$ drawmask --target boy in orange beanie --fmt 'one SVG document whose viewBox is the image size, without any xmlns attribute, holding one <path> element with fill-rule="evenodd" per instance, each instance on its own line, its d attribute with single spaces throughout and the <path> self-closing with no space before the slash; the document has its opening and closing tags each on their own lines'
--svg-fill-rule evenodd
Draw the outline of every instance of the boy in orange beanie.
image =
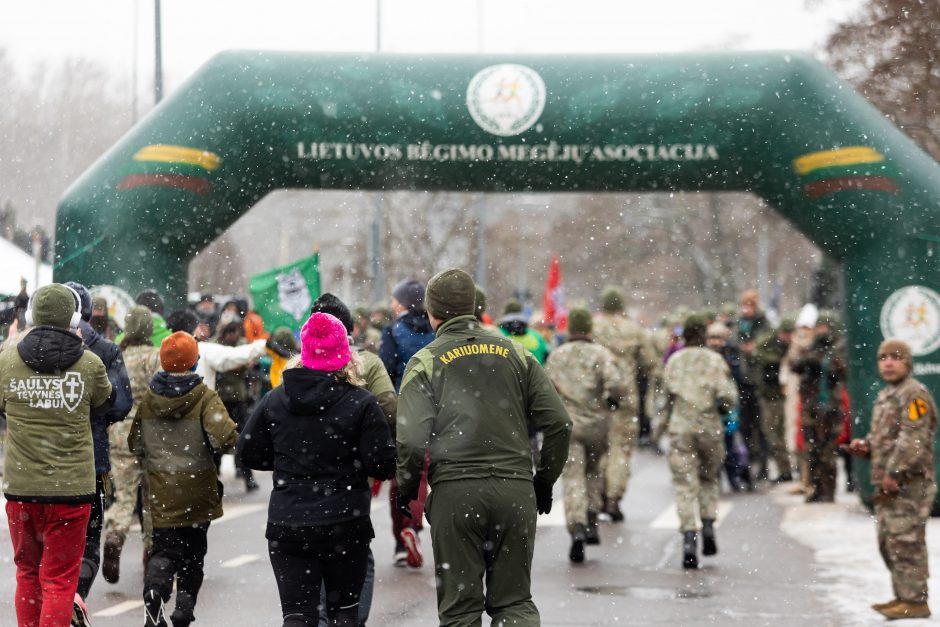
<svg viewBox="0 0 940 627">
<path fill-rule="evenodd" d="M 213 455 L 233 450 L 238 436 L 235 423 L 230 419 L 217 393 L 207 387 L 195 370 L 199 357 L 197 341 L 187 333 L 177 331 L 162 341 L 160 352 L 162 370 L 153 377 L 148 391 L 140 403 L 129 437 L 129 447 L 141 461 L 148 489 L 147 496 L 153 524 L 153 553 L 144 575 L 145 627 L 167 627 L 163 606 L 169 600 L 175 576 L 177 585 L 176 607 L 170 618 L 174 627 L 188 627 L 194 619 L 194 608 L 203 577 L 203 567 L 210 521 L 222 516 L 221 487 L 217 480 Z"/>
</svg>

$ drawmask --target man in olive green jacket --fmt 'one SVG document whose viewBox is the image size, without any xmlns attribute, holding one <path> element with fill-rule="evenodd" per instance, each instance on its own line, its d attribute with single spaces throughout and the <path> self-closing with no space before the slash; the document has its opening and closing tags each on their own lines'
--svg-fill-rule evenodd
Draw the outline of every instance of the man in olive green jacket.
<svg viewBox="0 0 940 627">
<path fill-rule="evenodd" d="M 87 526 L 96 489 L 96 483 L 90 411 L 104 407 L 113 393 L 104 364 L 95 354 L 85 349 L 82 339 L 72 331 L 80 320 L 78 295 L 63 284 L 51 284 L 34 292 L 27 315 L 35 326 L 14 345 L 8 345 L 0 355 L 0 414 L 6 414 L 8 426 L 4 464 L 3 489 L 17 575 L 15 602 L 18 625 L 67 624 L 72 614 Z"/>
<path fill-rule="evenodd" d="M 186 332 L 176 332 L 162 342 L 160 353 L 162 370 L 155 375 L 145 396 L 139 404 L 128 440 L 129 448 L 141 461 L 147 487 L 146 493 L 153 526 L 153 552 L 145 573 L 144 592 L 146 627 L 158 627 L 165 624 L 163 605 L 170 597 L 175 575 L 177 582 L 176 607 L 171 617 L 174 627 L 187 627 L 194 619 L 194 608 L 203 577 L 203 567 L 210 521 L 222 517 L 221 490 L 217 480 L 213 453 L 221 454 L 232 450 L 237 441 L 238 433 L 221 400 L 194 372 L 199 355 L 196 340 Z"/>
<path fill-rule="evenodd" d="M 554 387 L 534 357 L 507 338 L 482 328 L 475 316 L 475 286 L 471 277 L 460 269 L 448 269 L 429 280 L 425 302 L 437 338 L 411 358 L 403 376 L 397 421 L 399 509 L 407 516 L 409 502 L 417 496 L 426 449 L 430 452 L 429 481 L 432 491 L 426 506 L 435 558 L 440 624 L 449 626 L 478 625 L 485 610 L 495 625 L 538 626 L 541 619 L 529 591 L 537 514 L 551 511 L 552 489 L 566 462 L 572 423 Z M 540 462 L 533 478 L 527 427 L 529 421 L 545 435 Z"/>
</svg>

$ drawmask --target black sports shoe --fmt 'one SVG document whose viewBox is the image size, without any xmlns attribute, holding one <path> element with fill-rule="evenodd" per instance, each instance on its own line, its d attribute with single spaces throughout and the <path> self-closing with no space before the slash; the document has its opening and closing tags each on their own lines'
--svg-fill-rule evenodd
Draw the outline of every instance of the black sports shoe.
<svg viewBox="0 0 940 627">
<path fill-rule="evenodd" d="M 714 521 L 710 519 L 703 519 L 702 537 L 703 541 L 703 555 L 710 556 L 717 554 L 717 547 L 714 529 Z"/>
<path fill-rule="evenodd" d="M 682 565 L 684 569 L 698 569 L 697 548 L 697 533 L 694 531 L 688 531 L 683 533 L 683 560 Z"/>
<path fill-rule="evenodd" d="M 155 590 L 149 590 L 144 593 L 145 627 L 168 627 L 166 620 L 163 600 Z"/>
<path fill-rule="evenodd" d="M 585 526 L 579 523 L 575 525 L 574 531 L 572 533 L 572 545 L 569 554 L 569 560 L 574 563 L 582 563 L 585 558 L 584 547 L 586 540 L 586 531 Z"/>
</svg>

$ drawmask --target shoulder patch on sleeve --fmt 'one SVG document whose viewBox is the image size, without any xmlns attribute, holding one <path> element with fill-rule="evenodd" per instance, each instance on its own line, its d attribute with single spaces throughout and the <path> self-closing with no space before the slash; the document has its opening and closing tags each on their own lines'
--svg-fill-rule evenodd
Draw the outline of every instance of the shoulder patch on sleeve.
<svg viewBox="0 0 940 627">
<path fill-rule="evenodd" d="M 403 377 L 399 390 L 404 390 L 405 387 L 413 378 L 422 373 L 426 373 L 429 379 L 432 375 L 433 363 L 433 356 L 430 350 L 423 348 L 413 356 L 409 362 Z"/>
<path fill-rule="evenodd" d="M 923 417 L 927 414 L 929 407 L 925 399 L 917 397 L 911 401 L 908 406 L 908 416 L 911 421 L 916 421 Z"/>
</svg>

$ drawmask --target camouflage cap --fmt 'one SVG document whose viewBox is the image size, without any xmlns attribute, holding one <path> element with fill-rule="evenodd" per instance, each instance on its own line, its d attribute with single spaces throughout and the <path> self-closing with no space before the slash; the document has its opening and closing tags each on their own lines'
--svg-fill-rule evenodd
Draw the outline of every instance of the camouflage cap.
<svg viewBox="0 0 940 627">
<path fill-rule="evenodd" d="M 504 315 L 509 314 L 520 313 L 524 310 L 522 304 L 515 298 L 508 300 L 504 308 Z"/>
<path fill-rule="evenodd" d="M 794 332 L 796 329 L 796 323 L 794 319 L 790 318 L 783 318 L 778 326 L 778 330 L 782 332 Z"/>
<path fill-rule="evenodd" d="M 882 342 L 878 349 L 877 356 L 879 359 L 884 355 L 893 355 L 902 361 L 907 367 L 909 373 L 913 371 L 913 357 L 911 348 L 907 343 L 899 339 L 893 338 L 889 338 Z"/>
<path fill-rule="evenodd" d="M 571 335 L 586 335 L 592 332 L 592 319 L 591 314 L 587 309 L 581 308 L 575 308 L 570 311 L 568 315 L 568 330 Z"/>
<path fill-rule="evenodd" d="M 624 307 L 625 299 L 623 291 L 616 287 L 612 286 L 608 286 L 603 291 L 601 297 L 601 307 L 603 311 L 613 313 L 623 311 Z"/>
</svg>

